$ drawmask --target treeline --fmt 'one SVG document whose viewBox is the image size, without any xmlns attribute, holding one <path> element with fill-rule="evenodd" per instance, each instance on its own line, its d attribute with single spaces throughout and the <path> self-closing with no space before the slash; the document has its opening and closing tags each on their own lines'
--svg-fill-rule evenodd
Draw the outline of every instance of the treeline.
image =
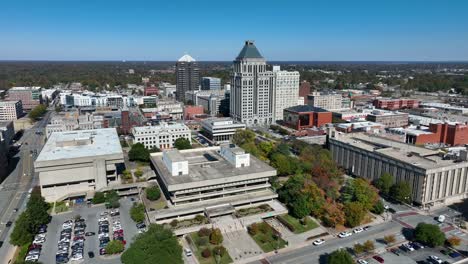
<svg viewBox="0 0 468 264">
<path fill-rule="evenodd" d="M 468 95 L 468 75 L 462 75 L 464 76 L 456 75 L 451 75 L 429 74 L 423 74 L 421 75 L 417 75 L 412 79 L 408 80 L 407 84 L 403 86 L 404 89 L 411 90 L 415 90 L 419 91 L 428 92 L 447 91 L 452 88 L 455 88 L 455 91 L 464 95 Z"/>
</svg>

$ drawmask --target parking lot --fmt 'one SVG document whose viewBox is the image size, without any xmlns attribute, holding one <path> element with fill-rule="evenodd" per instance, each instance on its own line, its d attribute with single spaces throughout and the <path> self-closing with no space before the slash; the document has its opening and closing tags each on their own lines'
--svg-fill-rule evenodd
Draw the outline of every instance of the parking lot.
<svg viewBox="0 0 468 264">
<path fill-rule="evenodd" d="M 120 263 L 120 256 L 99 256 L 98 221 L 101 217 L 101 213 L 106 211 L 110 213 L 110 210 L 106 210 L 104 205 L 100 205 L 88 207 L 85 203 L 84 205 L 77 207 L 71 212 L 52 216 L 52 222 L 48 226 L 46 240 L 43 244 L 42 252 L 39 259 L 43 263 L 56 263 L 56 254 L 58 250 L 57 246 L 60 239 L 60 234 L 62 230 L 62 226 L 65 221 L 74 219 L 76 215 L 80 215 L 85 220 L 86 226 L 85 232 L 94 232 L 95 235 L 85 237 L 83 253 L 83 259 L 75 261 L 69 261 L 69 263 L 104 263 L 102 264 Z M 108 216 L 110 224 L 109 229 L 109 236 L 112 240 L 112 221 L 116 220 L 120 221 L 121 227 L 124 231 L 124 238 L 126 241 L 126 247 L 128 247 L 134 237 L 138 232 L 135 224 L 131 218 L 130 219 L 129 211 L 133 203 L 129 198 L 122 198 L 120 201 L 120 215 L 115 218 Z M 94 258 L 89 258 L 88 253 L 91 250 L 94 254 Z"/>
</svg>

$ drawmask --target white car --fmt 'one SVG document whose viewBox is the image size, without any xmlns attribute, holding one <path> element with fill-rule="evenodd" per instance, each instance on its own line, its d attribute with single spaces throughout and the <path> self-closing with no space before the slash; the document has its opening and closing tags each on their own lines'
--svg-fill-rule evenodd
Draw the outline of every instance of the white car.
<svg viewBox="0 0 468 264">
<path fill-rule="evenodd" d="M 356 230 L 355 228 L 353 232 L 355 233 L 359 233 L 365 231 L 361 228 L 356 228 Z"/>
<path fill-rule="evenodd" d="M 108 212 L 106 211 L 101 213 L 100 212 L 100 216 L 104 216 L 108 215 Z"/>
<path fill-rule="evenodd" d="M 415 251 L 415 249 L 408 243 L 402 245 L 409 251 Z"/>
<path fill-rule="evenodd" d="M 367 261 L 363 259 L 359 259 L 357 262 L 360 264 L 368 264 L 368 262 Z"/>
<path fill-rule="evenodd" d="M 187 257 L 192 256 L 192 251 L 190 249 L 186 248 L 184 248 L 184 249 L 186 256 L 189 256 Z"/>
<path fill-rule="evenodd" d="M 348 232 L 341 232 L 341 234 L 340 232 L 338 236 L 341 238 L 345 238 L 348 237 L 352 235 L 352 233 Z"/>
<path fill-rule="evenodd" d="M 108 221 L 108 217 L 101 217 L 99 220 L 99 222 L 106 221 Z"/>
<path fill-rule="evenodd" d="M 438 257 L 434 255 L 431 255 L 430 258 L 432 261 L 439 263 L 443 263 L 443 261 Z"/>
<path fill-rule="evenodd" d="M 72 256 L 71 259 L 73 261 L 75 261 L 83 259 L 83 255 L 79 254 L 76 254 Z"/>
<path fill-rule="evenodd" d="M 322 244 L 326 241 L 322 239 L 317 239 L 319 240 L 315 240 L 313 243 L 313 245 L 317 246 Z"/>
<path fill-rule="evenodd" d="M 33 244 L 41 244 L 45 242 L 45 239 L 35 239 L 33 242 Z"/>
<path fill-rule="evenodd" d="M 39 258 L 39 254 L 33 254 L 35 255 L 30 255 L 26 256 L 25 261 L 37 261 Z"/>
<path fill-rule="evenodd" d="M 384 207 L 385 210 L 389 210 L 390 209 L 389 205 L 385 204 Z"/>
</svg>

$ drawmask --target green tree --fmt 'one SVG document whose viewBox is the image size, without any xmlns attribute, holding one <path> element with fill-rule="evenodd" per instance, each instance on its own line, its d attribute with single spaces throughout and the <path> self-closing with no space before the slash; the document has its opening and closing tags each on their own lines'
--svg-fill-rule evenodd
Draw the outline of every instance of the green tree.
<svg viewBox="0 0 468 264">
<path fill-rule="evenodd" d="M 416 240 L 428 245 L 432 247 L 439 246 L 443 245 L 445 241 L 445 234 L 440 230 L 439 226 L 431 224 L 423 223 L 419 223 L 415 229 L 414 233 L 415 237 Z"/>
<path fill-rule="evenodd" d="M 134 221 L 137 223 L 143 222 L 145 219 L 145 208 L 143 204 L 141 203 L 137 203 L 132 206 L 130 210 L 130 215 L 133 221 Z"/>
<path fill-rule="evenodd" d="M 345 204 L 344 208 L 344 212 L 346 221 L 346 225 L 350 227 L 354 227 L 360 225 L 366 214 L 366 211 L 362 204 L 358 202 L 349 202 Z"/>
<path fill-rule="evenodd" d="M 288 206 L 290 210 L 290 214 L 294 217 L 300 219 L 310 214 L 311 212 L 311 201 L 310 201 L 308 196 L 302 193 L 299 193 L 296 197 L 294 201 Z"/>
<path fill-rule="evenodd" d="M 327 264 L 353 264 L 354 262 L 352 257 L 347 251 L 343 249 L 340 249 L 333 252 L 328 256 L 327 260 Z"/>
<path fill-rule="evenodd" d="M 105 248 L 106 252 L 106 254 L 116 254 L 121 253 L 124 249 L 125 247 L 122 241 L 118 240 L 111 240 L 107 245 Z"/>
<path fill-rule="evenodd" d="M 97 204 L 104 203 L 106 200 L 105 196 L 103 192 L 95 192 L 94 197 L 93 196 L 92 202 L 93 204 Z"/>
<path fill-rule="evenodd" d="M 115 190 L 111 190 L 105 194 L 106 203 L 107 203 L 109 207 L 113 208 L 117 208 L 120 207 L 120 202 L 119 204 L 120 197 L 118 194 Z"/>
<path fill-rule="evenodd" d="M 371 210 L 371 212 L 372 212 L 379 215 L 382 214 L 385 210 L 383 202 L 380 200 L 378 200 L 375 204 Z"/>
<path fill-rule="evenodd" d="M 142 143 L 135 143 L 137 144 L 133 144 L 129 152 L 128 153 L 129 159 L 132 161 L 141 161 L 145 162 L 149 161 L 150 153 L 148 149 L 146 149 Z"/>
<path fill-rule="evenodd" d="M 178 149 L 178 150 L 191 149 L 192 147 L 189 140 L 185 138 L 177 138 L 174 143 L 174 147 Z"/>
<path fill-rule="evenodd" d="M 27 211 L 26 211 L 22 213 L 21 213 L 15 223 L 14 229 L 13 230 L 10 236 L 10 243 L 16 246 L 20 246 L 23 245 L 32 241 L 34 236 L 33 233 L 30 222 L 31 222 L 31 218 Z"/>
<path fill-rule="evenodd" d="M 369 240 L 368 240 L 363 243 L 363 244 L 365 251 L 369 253 L 373 252 L 375 249 L 375 245 L 373 241 Z"/>
<path fill-rule="evenodd" d="M 136 238 L 127 250 L 122 254 L 121 258 L 122 264 L 152 264 L 156 262 L 163 264 L 183 264 L 182 253 L 182 248 L 171 230 L 167 229 L 160 225 L 151 224 L 147 232 L 139 235 Z"/>
<path fill-rule="evenodd" d="M 29 115 L 28 115 L 31 120 L 34 121 L 35 121 L 41 118 L 47 111 L 47 107 L 45 105 L 41 104 L 38 105 L 30 111 Z"/>
<path fill-rule="evenodd" d="M 142 172 L 141 168 L 137 168 L 135 172 L 134 171 L 134 175 L 138 178 L 142 177 L 143 175 L 143 170 Z"/>
<path fill-rule="evenodd" d="M 361 178 L 350 180 L 348 181 L 343 194 L 343 198 L 345 202 L 357 202 L 361 204 L 366 210 L 370 210 L 378 200 L 378 194 L 376 189 L 366 180 Z"/>
<path fill-rule="evenodd" d="M 276 148 L 276 152 L 280 153 L 286 156 L 289 156 L 291 154 L 289 145 L 284 143 L 280 143 L 282 144 L 278 144 L 278 146 Z"/>
<path fill-rule="evenodd" d="M 273 150 L 274 146 L 273 143 L 265 141 L 264 142 L 260 142 L 259 146 L 258 144 L 259 149 L 263 152 L 266 157 L 268 157 Z"/>
<path fill-rule="evenodd" d="M 218 245 L 222 243 L 223 239 L 223 237 L 220 229 L 216 228 L 217 229 L 213 229 L 210 235 L 210 243 L 214 245 Z"/>
<path fill-rule="evenodd" d="M 388 195 L 390 191 L 390 189 L 393 183 L 393 176 L 390 174 L 386 172 L 382 174 L 382 176 L 375 181 L 375 185 L 383 194 Z"/>
<path fill-rule="evenodd" d="M 410 203 L 411 201 L 411 187 L 408 182 L 403 182 L 403 181 L 393 185 L 390 189 L 390 196 L 394 199 L 399 202 L 406 203 Z"/>
<path fill-rule="evenodd" d="M 278 176 L 286 176 L 290 175 L 294 173 L 294 169 L 292 165 L 293 165 L 288 157 L 284 155 L 279 153 L 276 153 L 272 155 L 271 160 L 271 165 L 278 170 L 277 171 Z"/>
<path fill-rule="evenodd" d="M 31 218 L 32 231 L 33 230 L 37 230 L 40 225 L 47 224 L 49 221 L 50 216 L 47 212 L 50 206 L 49 205 L 41 195 L 40 191 L 39 189 L 35 189 L 31 194 L 26 207 L 28 212 L 30 216 L 35 216 Z"/>
<path fill-rule="evenodd" d="M 254 132 L 250 130 L 247 129 L 245 130 L 238 129 L 234 135 L 232 141 L 235 144 L 239 146 L 242 146 L 247 143 L 251 143 L 254 142 L 256 136 Z"/>
<path fill-rule="evenodd" d="M 148 200 L 153 201 L 157 200 L 161 197 L 161 193 L 159 188 L 157 187 L 159 186 L 152 186 L 147 188 L 146 188 L 145 192 Z"/>
</svg>

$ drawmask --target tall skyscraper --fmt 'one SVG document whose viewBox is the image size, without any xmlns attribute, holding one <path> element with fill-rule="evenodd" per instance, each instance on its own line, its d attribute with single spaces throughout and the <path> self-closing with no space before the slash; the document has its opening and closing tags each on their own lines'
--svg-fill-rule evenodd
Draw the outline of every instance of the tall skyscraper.
<svg viewBox="0 0 468 264">
<path fill-rule="evenodd" d="M 180 58 L 176 64 L 176 100 L 183 102 L 185 101 L 185 91 L 198 90 L 199 84 L 199 72 L 198 63 L 190 55 L 186 54 Z"/>
<path fill-rule="evenodd" d="M 298 105 L 299 80 L 300 76 L 299 71 L 282 71 L 279 66 L 273 66 L 274 80 L 273 94 L 274 112 L 274 121 L 283 120 L 283 110 L 290 107 Z"/>
<path fill-rule="evenodd" d="M 268 125 L 273 123 L 273 98 L 272 94 L 274 78 L 273 72 L 267 70 L 266 60 L 262 56 L 252 41 L 246 41 L 244 47 L 234 61 L 231 86 L 230 116 L 234 119 L 244 123 L 249 126 L 262 125 Z"/>
</svg>

